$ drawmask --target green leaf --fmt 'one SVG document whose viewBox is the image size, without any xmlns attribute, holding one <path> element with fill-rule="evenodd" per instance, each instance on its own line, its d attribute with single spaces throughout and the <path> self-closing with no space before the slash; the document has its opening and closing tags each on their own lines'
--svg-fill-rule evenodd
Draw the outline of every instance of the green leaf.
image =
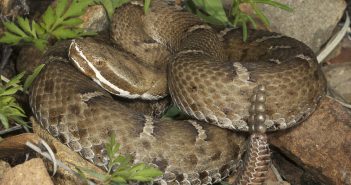
<svg viewBox="0 0 351 185">
<path fill-rule="evenodd" d="M 138 176 L 149 177 L 153 178 L 156 177 L 163 175 L 161 174 L 163 173 L 159 170 L 155 168 L 149 167 L 144 169 L 143 169 L 138 172 L 137 173 Z"/>
<path fill-rule="evenodd" d="M 129 179 L 132 180 L 143 182 L 151 181 L 153 179 L 149 177 L 138 176 L 134 176 Z"/>
<path fill-rule="evenodd" d="M 179 108 L 176 106 L 174 105 L 170 107 L 166 112 L 163 117 L 168 117 L 173 118 L 179 115 L 181 112 Z"/>
<path fill-rule="evenodd" d="M 36 48 L 37 48 L 41 51 L 44 52 L 47 46 L 48 41 L 46 40 L 40 39 L 36 39 L 38 40 L 33 40 L 33 42 Z"/>
<path fill-rule="evenodd" d="M 120 171 L 116 171 L 111 175 L 116 176 L 120 176 L 126 179 L 127 180 L 128 180 L 131 174 L 128 170 L 122 170 Z"/>
<path fill-rule="evenodd" d="M 133 173 L 140 170 L 144 169 L 146 165 L 144 163 L 140 163 L 135 165 L 130 169 L 130 172 L 134 172 Z"/>
<path fill-rule="evenodd" d="M 111 0 L 102 0 L 101 2 L 105 9 L 107 13 L 109 18 L 111 19 L 114 12 L 114 8 Z"/>
<path fill-rule="evenodd" d="M 71 4 L 67 10 L 62 17 L 64 19 L 66 19 L 70 17 L 76 17 L 82 15 L 83 15 L 85 10 L 88 6 L 89 5 L 93 3 L 93 0 L 83 0 L 77 1 L 79 0 L 73 0 Z"/>
<path fill-rule="evenodd" d="M 116 143 L 116 138 L 115 134 L 111 134 L 111 136 L 110 136 L 108 141 L 105 145 L 107 152 L 107 153 L 109 157 L 110 158 L 114 157 L 117 152 L 118 152 L 120 145 Z"/>
<path fill-rule="evenodd" d="M 55 22 L 56 18 L 56 17 L 53 10 L 51 6 L 50 5 L 42 16 L 42 19 L 44 24 L 41 25 L 48 31 L 52 30 L 51 29 L 51 28 Z"/>
<path fill-rule="evenodd" d="M 152 0 L 144 0 L 144 13 L 147 13 L 150 7 L 151 1 Z"/>
<path fill-rule="evenodd" d="M 265 26 L 269 26 L 270 23 L 268 19 L 258 7 L 257 9 L 257 6 L 255 4 L 251 3 L 250 4 L 258 18 L 260 18 L 262 22 L 263 22 Z"/>
<path fill-rule="evenodd" d="M 274 1 L 270 0 L 252 0 L 252 3 L 265 4 L 270 5 L 274 7 L 282 9 L 286 11 L 290 11 L 289 12 L 293 11 L 293 9 L 287 5 Z"/>
<path fill-rule="evenodd" d="M 243 41 L 246 42 L 248 35 L 247 36 L 248 31 L 247 27 L 246 22 L 242 22 L 243 37 Z"/>
<path fill-rule="evenodd" d="M 22 37 L 27 37 L 27 36 L 15 23 L 11 22 L 4 22 L 4 25 L 7 30 Z"/>
<path fill-rule="evenodd" d="M 82 23 L 84 22 L 79 18 L 71 18 L 69 19 L 68 19 L 62 22 L 61 24 L 67 26 L 76 26 L 81 24 Z"/>
<path fill-rule="evenodd" d="M 20 86 L 15 86 L 17 87 L 13 87 L 5 90 L 6 91 L 1 94 L 0 93 L 0 98 L 2 96 L 6 96 L 15 94 L 17 91 L 22 90 L 22 87 Z"/>
<path fill-rule="evenodd" d="M 14 116 L 15 117 L 11 117 L 11 119 L 12 119 L 17 123 L 28 128 L 30 128 L 30 126 L 26 123 L 28 122 L 25 122 L 22 118 Z"/>
<path fill-rule="evenodd" d="M 14 86 L 18 86 L 18 84 L 19 84 L 22 77 L 24 76 L 25 72 L 23 72 L 19 74 L 14 77 L 9 81 L 5 84 L 5 88 L 6 88 Z"/>
<path fill-rule="evenodd" d="M 17 86 L 20 82 L 20 81 L 24 75 L 26 73 L 24 72 L 23 72 L 19 74 L 14 77 L 8 82 L 6 83 L 5 88 L 7 88 L 13 86 Z"/>
<path fill-rule="evenodd" d="M 22 106 L 21 108 L 16 102 L 14 102 L 9 105 L 10 107 L 18 110 L 19 111 L 21 112 L 17 115 L 22 115 L 20 113 L 24 114 L 25 113 L 23 109 L 22 110 Z"/>
<path fill-rule="evenodd" d="M 34 80 L 43 68 L 45 65 L 46 64 L 42 64 L 38 66 L 34 69 L 34 70 L 32 74 L 27 77 L 25 81 L 23 86 L 23 90 L 26 92 Z"/>
<path fill-rule="evenodd" d="M 213 0 L 209 1 L 201 0 L 193 0 L 192 3 L 187 3 L 188 6 L 195 6 L 202 11 L 196 10 L 196 14 L 207 22 L 217 25 L 225 25 L 230 24 L 223 7 L 221 0 Z M 190 9 L 194 9 L 193 7 L 189 7 Z"/>
<path fill-rule="evenodd" d="M 16 35 L 9 32 L 5 32 L 4 34 L 5 35 L 0 38 L 0 42 L 3 43 L 14 45 L 19 43 L 21 41 L 22 37 Z"/>
<path fill-rule="evenodd" d="M 0 98 L 0 104 L 1 106 L 0 107 L 2 107 L 9 104 L 13 103 L 15 100 L 15 98 L 11 96 L 3 96 L 1 97 Z"/>
<path fill-rule="evenodd" d="M 37 23 L 35 22 L 37 21 L 32 20 L 32 27 L 36 32 L 38 36 L 42 38 L 42 36 L 46 33 L 44 29 Z"/>
<path fill-rule="evenodd" d="M 34 34 L 29 23 L 29 20 L 27 18 L 23 18 L 19 16 L 17 19 L 18 23 L 20 27 L 21 28 L 27 33 L 33 35 L 31 36 L 36 37 L 36 36 L 35 32 Z"/>
<path fill-rule="evenodd" d="M 60 40 L 61 39 L 77 38 L 79 35 L 74 31 L 70 29 L 67 29 L 63 27 L 58 27 L 60 28 L 55 29 L 52 33 L 56 38 Z"/>
<path fill-rule="evenodd" d="M 132 165 L 130 156 L 122 156 L 117 153 L 119 149 L 120 145 L 116 141 L 116 137 L 112 133 L 105 145 L 106 150 L 108 155 L 110 159 L 109 164 L 109 173 L 111 170 L 111 166 L 116 166 L 115 170 L 112 174 L 108 175 L 97 174 L 96 172 L 88 169 L 77 168 L 79 173 L 85 178 L 87 174 L 98 180 L 98 184 L 110 184 L 112 185 L 117 184 L 119 185 L 128 183 L 128 181 L 133 180 L 143 182 L 150 181 L 154 178 L 162 175 L 162 172 L 154 168 L 148 166 L 143 163 L 135 164 L 137 165 Z"/>
<path fill-rule="evenodd" d="M 0 114 L 0 120 L 6 130 L 7 129 L 9 128 L 9 125 L 7 117 L 1 113 Z"/>
<path fill-rule="evenodd" d="M 18 106 L 11 106 L 8 113 L 7 114 L 8 117 L 12 116 L 17 117 L 15 116 L 20 117 L 26 117 L 26 116 L 23 112 L 22 114 L 23 109 Z"/>
<path fill-rule="evenodd" d="M 248 15 L 246 15 L 247 21 L 248 19 L 251 23 L 254 29 L 255 28 L 256 30 L 257 26 L 256 23 L 252 17 Z"/>
<path fill-rule="evenodd" d="M 117 177 L 113 177 L 112 176 L 111 181 L 121 184 L 119 183 L 125 184 L 128 182 L 122 177 L 118 176 Z"/>
<path fill-rule="evenodd" d="M 109 19 L 111 19 L 115 11 L 115 9 L 128 2 L 130 1 L 128 0 L 95 0 L 95 3 L 98 4 L 102 4 L 104 8 L 108 15 Z"/>
<path fill-rule="evenodd" d="M 58 0 L 57 3 L 55 10 L 55 12 L 57 17 L 61 17 L 63 14 L 66 7 L 68 3 L 68 1 L 66 0 Z"/>
<path fill-rule="evenodd" d="M 98 173 L 95 171 L 87 168 L 75 167 L 78 169 L 85 174 L 86 174 L 91 177 L 95 179 L 100 181 L 104 181 L 107 177 L 106 175 Z"/>
<path fill-rule="evenodd" d="M 96 32 L 83 30 L 83 29 L 76 28 L 72 30 L 77 34 L 77 37 L 84 36 L 94 36 L 98 34 Z"/>
<path fill-rule="evenodd" d="M 241 12 L 240 9 L 239 5 L 241 4 L 237 1 L 235 0 L 233 0 L 232 6 L 231 9 L 231 15 L 235 16 L 239 13 Z"/>
</svg>

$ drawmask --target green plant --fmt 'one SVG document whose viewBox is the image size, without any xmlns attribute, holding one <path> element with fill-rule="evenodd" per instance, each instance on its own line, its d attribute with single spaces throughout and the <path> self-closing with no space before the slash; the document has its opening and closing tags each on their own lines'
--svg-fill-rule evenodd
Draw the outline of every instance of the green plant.
<svg viewBox="0 0 351 185">
<path fill-rule="evenodd" d="M 113 14 L 116 8 L 120 7 L 122 5 L 130 1 L 131 0 L 95 0 L 95 3 L 103 5 L 107 13 L 110 20 L 111 20 Z M 144 11 L 146 14 L 150 6 L 151 2 L 151 0 L 144 0 Z"/>
<path fill-rule="evenodd" d="M 161 176 L 162 172 L 155 168 L 148 166 L 143 163 L 136 164 L 132 164 L 130 156 L 125 156 L 118 154 L 119 149 L 121 144 L 116 143 L 116 139 L 113 134 L 109 139 L 105 146 L 108 156 L 110 160 L 108 164 L 108 174 L 99 174 L 92 170 L 86 169 L 81 168 L 77 167 L 79 174 L 87 180 L 86 174 L 92 177 L 97 181 L 102 184 L 126 184 L 130 181 L 146 182 L 151 181 L 157 177 Z"/>
<path fill-rule="evenodd" d="M 70 4 L 67 0 L 58 0 L 55 6 L 49 6 L 38 22 L 34 20 L 29 21 L 28 19 L 19 16 L 17 19 L 17 25 L 13 22 L 7 21 L 3 23 L 6 29 L 4 35 L 0 38 L 0 42 L 12 45 L 18 44 L 19 42 L 32 43 L 38 48 L 43 51 L 44 51 L 47 46 L 48 42 L 52 39 L 62 40 L 63 39 L 76 38 L 82 36 L 96 34 L 92 32 L 86 32 L 84 29 L 76 27 L 82 23 L 82 21 L 79 16 L 83 15 L 88 5 L 92 4 L 94 0 L 72 0 Z"/>
<path fill-rule="evenodd" d="M 28 89 L 29 87 L 32 83 L 34 79 L 39 73 L 44 66 L 44 64 L 43 64 L 39 66 L 34 70 L 33 74 L 29 75 L 24 82 L 24 86 L 20 84 L 21 80 L 25 74 L 25 72 L 23 72 L 17 75 L 10 80 L 5 83 L 0 82 L 0 120 L 2 124 L 6 129 L 9 128 L 9 121 L 12 120 L 24 126 L 27 126 L 26 122 L 22 119 L 26 117 L 24 110 L 18 105 L 18 104 L 14 96 L 14 94 L 20 91 L 25 92 L 23 93 L 28 93 Z"/>
<path fill-rule="evenodd" d="M 107 13 L 109 18 L 111 19 L 113 14 L 115 10 L 115 9 L 128 2 L 130 1 L 128 0 L 95 0 L 96 5 L 97 4 L 99 4 L 103 5 Z"/>
<path fill-rule="evenodd" d="M 79 16 L 83 15 L 88 6 L 92 4 L 102 4 L 104 7 L 110 19 L 117 8 L 125 3 L 129 2 L 129 0 L 72 0 L 69 4 L 69 0 L 57 0 L 56 6 L 49 6 L 41 18 L 39 22 L 18 16 L 17 20 L 17 24 L 10 21 L 3 22 L 6 29 L 4 35 L 0 38 L 0 42 L 12 45 L 16 45 L 21 42 L 28 43 L 32 43 L 43 52 L 45 50 L 50 40 L 54 39 L 58 40 L 76 38 L 82 36 L 96 35 L 96 33 L 87 31 L 78 27 L 82 22 Z M 145 0 L 144 12 L 147 12 L 149 8 L 151 0 Z"/>
<path fill-rule="evenodd" d="M 151 2 L 151 0 L 144 0 L 144 12 L 147 13 L 149 9 Z"/>
<path fill-rule="evenodd" d="M 232 6 L 228 14 L 226 13 L 221 0 L 191 0 L 187 2 L 187 7 L 193 12 L 197 15 L 202 18 L 206 21 L 212 24 L 219 25 L 223 25 L 232 27 L 236 27 L 241 26 L 243 30 L 243 38 L 246 42 L 248 30 L 247 25 L 250 22 L 255 29 L 256 27 L 256 23 L 253 17 L 249 14 L 240 8 L 245 5 L 249 7 L 253 10 L 253 15 L 261 20 L 265 26 L 269 26 L 269 21 L 262 11 L 258 8 L 258 4 L 264 4 L 269 5 L 288 11 L 292 11 L 292 9 L 288 6 L 277 2 L 272 0 L 232 0 Z"/>
</svg>

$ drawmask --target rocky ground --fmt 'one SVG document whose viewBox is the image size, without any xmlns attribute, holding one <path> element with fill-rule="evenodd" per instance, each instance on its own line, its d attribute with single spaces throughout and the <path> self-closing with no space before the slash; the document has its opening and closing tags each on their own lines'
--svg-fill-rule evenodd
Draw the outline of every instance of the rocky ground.
<svg viewBox="0 0 351 185">
<path fill-rule="evenodd" d="M 322 67 L 328 82 L 328 96 L 323 98 L 317 109 L 311 117 L 299 126 L 283 131 L 270 134 L 270 141 L 273 159 L 273 166 L 266 184 L 290 184 L 297 185 L 301 184 L 314 185 L 324 184 L 351 185 L 351 115 L 350 111 L 351 97 L 351 34 L 348 33 L 323 63 Z M 318 54 L 326 45 L 327 41 L 341 29 L 341 23 L 345 22 L 344 10 L 348 2 L 341 0 L 328 1 L 324 0 L 279 0 L 294 8 L 294 12 L 290 13 L 264 6 L 263 10 L 271 21 L 271 30 L 282 33 L 302 41 L 308 45 Z M 80 179 L 60 167 L 55 176 L 50 176 L 53 170 L 51 163 L 47 159 L 42 159 L 34 152 L 25 146 L 26 141 L 39 142 L 39 136 L 32 133 L 25 133 L 21 130 L 13 131 L 6 131 L 0 125 L 0 180 L 0 184 L 48 184 L 83 184 Z M 26 2 L 26 6 L 22 6 L 17 9 L 13 8 L 10 0 L 0 0 L 1 13 L 9 17 L 28 12 L 30 16 L 37 17 L 51 1 L 44 1 L 38 7 L 38 1 L 33 0 L 21 1 L 16 2 Z M 67 150 L 58 142 L 53 140 L 50 146 L 56 151 L 56 155 L 59 160 L 68 163 L 75 162 L 89 166 L 97 171 L 101 170 L 83 160 L 76 154 Z M 89 22 L 93 20 L 103 20 L 104 15 L 102 6 L 95 6 L 83 17 L 85 26 L 95 29 L 103 28 L 108 23 L 101 21 Z M 40 57 L 40 53 L 31 47 L 14 47 L 10 60 L 17 60 L 21 61 Z M 3 74 L 12 74 L 16 71 L 4 69 Z M 10 47 L 1 46 L 3 52 Z M 17 69 L 22 70 L 21 66 L 17 64 Z M 14 66 L 14 61 L 9 63 Z M 4 31 L 0 28 L 0 34 Z M 2 58 L 6 57 L 3 53 Z M 233 179 L 228 178 L 229 182 Z"/>
</svg>

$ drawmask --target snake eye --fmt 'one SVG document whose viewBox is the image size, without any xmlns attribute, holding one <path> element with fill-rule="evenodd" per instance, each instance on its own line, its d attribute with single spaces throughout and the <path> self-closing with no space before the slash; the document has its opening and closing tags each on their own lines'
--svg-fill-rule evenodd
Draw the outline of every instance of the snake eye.
<svg viewBox="0 0 351 185">
<path fill-rule="evenodd" d="M 97 66 L 102 66 L 106 63 L 102 60 L 97 60 L 93 63 Z"/>
<path fill-rule="evenodd" d="M 104 66 L 106 62 L 106 58 L 103 56 L 99 56 L 93 55 L 92 57 L 91 55 L 90 61 L 95 67 L 99 67 Z"/>
</svg>

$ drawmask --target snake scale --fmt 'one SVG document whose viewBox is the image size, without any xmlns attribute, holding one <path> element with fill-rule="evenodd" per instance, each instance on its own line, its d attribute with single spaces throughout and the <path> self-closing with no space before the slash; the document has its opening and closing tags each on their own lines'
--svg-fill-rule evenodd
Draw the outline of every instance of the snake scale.
<svg viewBox="0 0 351 185">
<path fill-rule="evenodd" d="M 121 152 L 131 154 L 135 162 L 151 163 L 163 171 L 165 175 L 157 181 L 163 184 L 209 184 L 218 182 L 234 171 L 239 170 L 236 184 L 253 184 L 263 182 L 268 167 L 270 156 L 267 140 L 266 131 L 274 131 L 291 127 L 306 119 L 315 109 L 320 98 L 324 93 L 325 83 L 312 50 L 299 41 L 276 33 L 249 30 L 249 37 L 246 43 L 242 42 L 241 30 L 231 29 L 217 32 L 192 14 L 176 8 L 160 0 L 154 0 L 148 13 L 144 14 L 141 2 L 135 1 L 128 3 L 117 9 L 112 19 L 110 41 L 99 38 L 76 39 L 66 44 L 59 44 L 48 51 L 43 59 L 47 64 L 33 84 L 30 94 L 30 104 L 35 117 L 46 130 L 85 158 L 100 166 L 106 165 L 108 161 L 104 145 L 108 137 L 115 133 L 117 142 L 121 144 Z M 131 108 L 116 100 L 107 92 L 133 99 L 142 99 L 146 102 L 164 98 L 169 93 L 174 103 L 184 112 L 191 116 L 195 120 L 176 120 L 160 119 Z M 242 145 L 239 135 L 232 130 L 251 132 L 243 165 L 238 165 L 238 160 L 241 156 L 240 149 Z"/>
</svg>

